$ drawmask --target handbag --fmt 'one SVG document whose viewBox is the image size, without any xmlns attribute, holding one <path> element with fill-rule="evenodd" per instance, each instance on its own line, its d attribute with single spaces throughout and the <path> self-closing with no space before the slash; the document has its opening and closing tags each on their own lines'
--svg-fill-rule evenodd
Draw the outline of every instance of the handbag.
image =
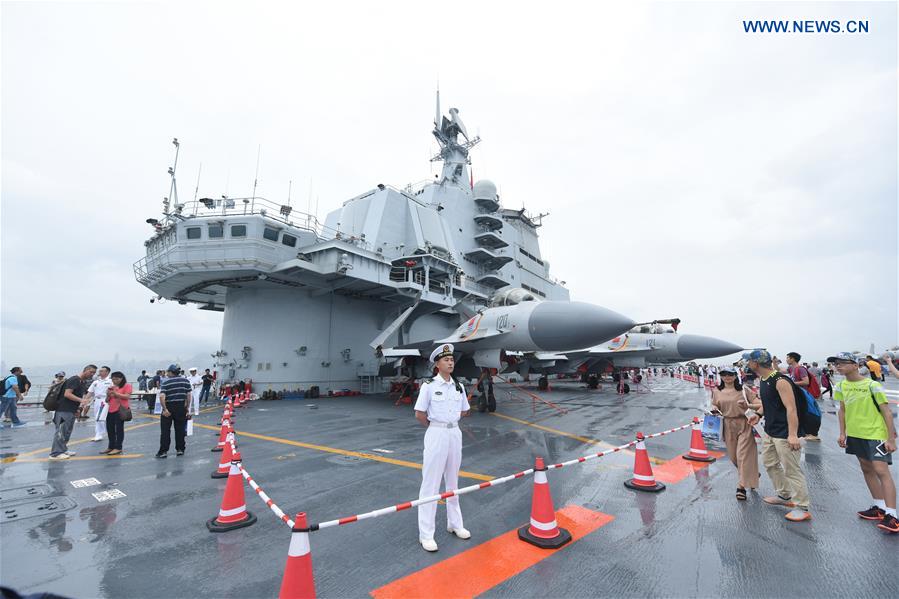
<svg viewBox="0 0 899 599">
<path fill-rule="evenodd" d="M 708 414 L 704 416 L 702 424 L 701 433 L 702 437 L 708 439 L 721 442 L 723 440 L 722 417 L 717 415 Z"/>
<path fill-rule="evenodd" d="M 120 406 L 118 413 L 120 419 L 124 422 L 132 421 L 133 416 L 130 407 Z"/>
</svg>

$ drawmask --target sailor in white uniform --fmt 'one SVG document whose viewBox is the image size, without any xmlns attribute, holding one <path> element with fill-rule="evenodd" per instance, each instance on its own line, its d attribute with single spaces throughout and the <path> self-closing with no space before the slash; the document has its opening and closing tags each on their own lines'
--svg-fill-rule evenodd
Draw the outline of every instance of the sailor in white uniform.
<svg viewBox="0 0 899 599">
<path fill-rule="evenodd" d="M 98 370 L 99 377 L 93 381 L 88 389 L 87 395 L 92 397 L 93 416 L 95 420 L 95 435 L 91 441 L 97 442 L 102 441 L 106 430 L 106 419 L 108 411 L 107 396 L 107 392 L 113 385 L 111 378 L 109 377 L 110 371 L 108 366 L 103 366 Z"/>
<path fill-rule="evenodd" d="M 462 436 L 458 424 L 460 418 L 469 414 L 469 404 L 462 385 L 454 380 L 451 375 L 454 368 L 453 348 L 452 344 L 443 344 L 432 352 L 430 359 L 436 365 L 438 372 L 436 376 L 422 384 L 419 395 L 414 407 L 416 419 L 427 428 L 424 439 L 422 482 L 419 497 L 422 498 L 439 494 L 441 478 L 445 480 L 445 491 L 458 489 L 458 474 L 461 463 Z M 437 503 L 433 502 L 418 506 L 419 537 L 422 547 L 427 551 L 437 551 L 438 547 L 434 539 Z M 448 530 L 462 540 L 470 538 L 470 532 L 463 527 L 463 521 L 458 496 L 446 499 Z"/>
<path fill-rule="evenodd" d="M 203 383 L 202 378 L 198 373 L 197 367 L 192 367 L 189 371 L 188 381 L 191 385 L 191 403 L 188 403 L 187 413 L 193 412 L 195 416 L 199 414 L 200 395 Z"/>
</svg>

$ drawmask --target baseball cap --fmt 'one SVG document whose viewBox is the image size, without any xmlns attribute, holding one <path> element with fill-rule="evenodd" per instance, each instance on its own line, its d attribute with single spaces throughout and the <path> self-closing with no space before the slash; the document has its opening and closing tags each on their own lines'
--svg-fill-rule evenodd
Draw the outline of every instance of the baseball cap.
<svg viewBox="0 0 899 599">
<path fill-rule="evenodd" d="M 850 352 L 839 352 L 833 356 L 827 357 L 827 362 L 830 363 L 841 361 L 846 361 L 856 363 L 858 359 Z"/>
<path fill-rule="evenodd" d="M 171 372 L 176 373 L 180 372 L 180 367 L 176 364 L 170 364 L 167 369 L 167 370 Z"/>
<path fill-rule="evenodd" d="M 196 371 L 198 370 L 197 367 L 192 367 L 188 370 L 191 371 Z"/>
<path fill-rule="evenodd" d="M 771 355 L 766 349 L 755 349 L 742 354 L 742 358 L 747 361 L 755 361 L 761 364 L 772 364 L 772 359 Z"/>
<path fill-rule="evenodd" d="M 55 374 L 56 377 L 65 377 L 66 375 L 64 371 L 60 371 Z"/>
<path fill-rule="evenodd" d="M 725 366 L 719 369 L 719 374 L 729 374 L 736 375 L 736 368 L 729 366 Z"/>
</svg>

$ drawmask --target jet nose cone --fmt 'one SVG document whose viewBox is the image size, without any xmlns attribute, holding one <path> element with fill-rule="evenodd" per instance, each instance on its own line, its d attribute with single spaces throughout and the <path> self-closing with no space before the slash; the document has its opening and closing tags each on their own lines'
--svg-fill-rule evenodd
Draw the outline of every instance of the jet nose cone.
<svg viewBox="0 0 899 599">
<path fill-rule="evenodd" d="M 593 346 L 615 337 L 631 328 L 635 323 L 629 318 L 621 314 L 603 307 L 582 302 L 547 301 L 539 304 L 530 315 L 528 328 L 531 338 L 540 349 L 548 351 L 559 351 L 579 349 Z"/>
<path fill-rule="evenodd" d="M 677 347 L 677 351 L 683 360 L 707 359 L 719 357 L 742 351 L 742 347 L 727 341 L 711 337 L 695 335 L 681 335 L 678 340 Z"/>
</svg>

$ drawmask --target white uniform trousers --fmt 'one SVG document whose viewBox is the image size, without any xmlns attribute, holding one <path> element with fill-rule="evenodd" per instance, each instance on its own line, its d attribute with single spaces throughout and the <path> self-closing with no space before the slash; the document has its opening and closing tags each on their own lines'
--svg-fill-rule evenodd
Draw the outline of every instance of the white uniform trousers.
<svg viewBox="0 0 899 599">
<path fill-rule="evenodd" d="M 95 422 L 95 438 L 103 438 L 106 432 L 106 419 L 108 411 L 108 405 L 104 399 L 95 397 L 92 404 Z"/>
<path fill-rule="evenodd" d="M 430 425 L 425 433 L 423 458 L 422 481 L 419 498 L 429 497 L 440 493 L 441 477 L 445 482 L 445 490 L 454 490 L 458 488 L 458 474 L 461 463 L 462 436 L 458 426 L 450 429 Z M 418 506 L 419 538 L 425 540 L 434 539 L 437 502 L 432 502 Z M 458 496 L 446 499 L 448 527 L 455 529 L 464 528 Z"/>
<path fill-rule="evenodd" d="M 194 389 L 192 388 L 191 396 L 192 404 L 188 409 L 188 413 L 193 412 L 194 415 L 199 415 L 200 403 L 199 399 L 202 387 L 198 387 Z"/>
</svg>

